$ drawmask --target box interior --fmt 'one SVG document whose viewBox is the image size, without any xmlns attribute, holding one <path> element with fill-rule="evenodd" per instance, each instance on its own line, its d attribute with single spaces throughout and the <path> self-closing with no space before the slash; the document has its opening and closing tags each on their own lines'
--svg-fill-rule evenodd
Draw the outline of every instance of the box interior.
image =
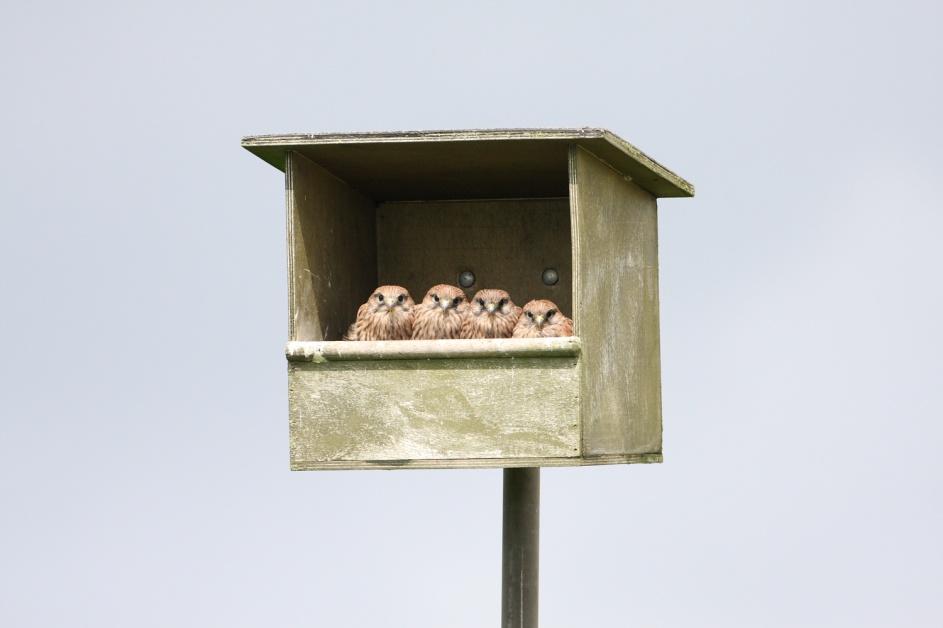
<svg viewBox="0 0 943 628">
<path fill-rule="evenodd" d="M 464 290 L 469 300 L 479 288 L 503 288 L 519 306 L 534 298 L 553 300 L 567 316 L 572 316 L 572 251 L 569 197 L 557 195 L 567 188 L 565 163 L 557 175 L 563 179 L 547 189 L 556 195 L 543 197 L 467 198 L 449 196 L 449 184 L 439 175 L 429 175 L 428 186 L 445 198 L 374 198 L 369 185 L 354 187 L 302 154 L 292 152 L 286 163 L 289 214 L 290 340 L 341 340 L 357 309 L 378 285 L 395 284 L 406 287 L 416 302 L 420 302 L 428 288 L 439 283 L 459 285 L 459 275 L 467 270 L 475 275 L 475 283 Z M 413 174 L 408 189 L 412 195 L 423 189 L 422 172 Z M 560 278 L 555 285 L 544 285 L 543 272 L 552 267 Z M 455 195 L 466 193 L 464 188 L 456 187 Z M 514 186 L 504 185 L 503 191 L 514 191 Z M 533 189 L 522 185 L 520 189 L 531 193 Z"/>
</svg>

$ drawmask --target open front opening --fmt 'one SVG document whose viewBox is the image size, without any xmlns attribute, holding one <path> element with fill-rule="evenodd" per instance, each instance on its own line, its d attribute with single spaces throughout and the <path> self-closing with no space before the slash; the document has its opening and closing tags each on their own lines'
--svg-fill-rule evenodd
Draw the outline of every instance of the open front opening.
<svg viewBox="0 0 943 628">
<path fill-rule="evenodd" d="M 404 286 L 418 304 L 430 286 L 443 283 L 461 287 L 469 300 L 482 288 L 505 289 L 519 307 L 533 299 L 553 300 L 564 314 L 572 317 L 572 249 L 569 199 L 565 196 L 476 199 L 455 198 L 382 200 L 370 197 L 371 190 L 354 187 L 303 155 L 290 153 L 286 169 L 289 201 L 290 339 L 294 341 L 339 341 L 361 305 L 378 285 L 392 284 Z M 440 179 L 428 181 L 438 191 L 449 190 Z M 565 166 L 560 184 L 553 192 L 566 189 Z M 419 185 L 414 173 L 411 190 Z"/>
</svg>

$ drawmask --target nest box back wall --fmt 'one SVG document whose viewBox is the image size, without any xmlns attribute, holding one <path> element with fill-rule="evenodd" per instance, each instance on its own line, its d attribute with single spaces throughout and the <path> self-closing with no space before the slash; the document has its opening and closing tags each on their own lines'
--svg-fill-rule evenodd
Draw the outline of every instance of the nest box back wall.
<svg viewBox="0 0 943 628">
<path fill-rule="evenodd" d="M 286 159 L 286 191 L 288 208 L 289 326 L 291 340 L 339 340 L 355 317 L 357 308 L 377 285 L 375 211 L 374 201 L 299 153 L 289 152 Z"/>
<path fill-rule="evenodd" d="M 381 203 L 377 208 L 378 278 L 381 284 L 393 283 L 405 286 L 418 303 L 430 286 L 440 283 L 458 284 L 458 274 L 467 270 L 474 273 L 477 282 L 465 291 L 470 299 L 479 288 L 499 288 L 507 290 L 518 305 L 540 298 L 552 299 L 567 314 L 572 313 L 572 260 L 569 198 L 396 202 Z M 558 271 L 559 281 L 550 287 L 543 283 L 542 274 L 547 267 Z"/>
</svg>

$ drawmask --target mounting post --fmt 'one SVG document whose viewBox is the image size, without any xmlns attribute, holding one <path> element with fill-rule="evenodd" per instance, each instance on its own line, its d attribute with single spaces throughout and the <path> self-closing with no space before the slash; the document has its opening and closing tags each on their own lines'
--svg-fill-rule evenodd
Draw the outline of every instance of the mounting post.
<svg viewBox="0 0 943 628">
<path fill-rule="evenodd" d="M 540 468 L 510 468 L 503 471 L 503 541 L 502 564 L 502 628 L 538 628 L 539 516 L 540 494 Z"/>
</svg>

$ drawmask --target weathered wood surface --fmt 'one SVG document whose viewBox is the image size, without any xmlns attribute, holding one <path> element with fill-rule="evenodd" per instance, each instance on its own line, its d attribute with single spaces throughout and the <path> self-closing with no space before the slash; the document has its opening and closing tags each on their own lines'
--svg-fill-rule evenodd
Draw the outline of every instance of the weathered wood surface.
<svg viewBox="0 0 943 628">
<path fill-rule="evenodd" d="M 308 461 L 300 462 L 292 461 L 290 468 L 295 471 L 324 470 L 388 470 L 411 469 L 470 469 L 493 468 L 548 467 L 581 466 L 591 466 L 621 464 L 657 463 L 663 462 L 662 454 L 638 454 L 564 458 L 482 458 L 379 461 Z"/>
<path fill-rule="evenodd" d="M 564 196 L 567 184 L 566 163 L 568 146 L 582 145 L 657 197 L 693 196 L 694 186 L 609 130 L 595 128 L 575 129 L 495 129 L 440 131 L 258 135 L 243 138 L 242 146 L 280 169 L 284 168 L 286 152 L 300 151 L 375 200 L 400 200 Z"/>
<path fill-rule="evenodd" d="M 587 465 L 661 461 L 661 404 L 658 324 L 657 196 L 691 196 L 693 187 L 621 139 L 602 129 L 528 129 L 366 134 L 296 135 L 245 138 L 244 146 L 286 171 L 288 214 L 290 326 L 288 356 L 292 469 L 457 468 Z M 462 270 L 474 271 L 478 282 L 466 294 L 483 287 L 508 288 L 518 305 L 532 298 L 550 298 L 575 319 L 577 337 L 562 339 L 337 343 L 365 298 L 378 283 L 404 284 L 417 299 L 433 283 L 455 283 Z M 545 287 L 539 276 L 545 267 L 557 268 L 561 282 Z"/>
<path fill-rule="evenodd" d="M 581 357 L 582 379 L 583 455 L 657 453 L 662 449 L 656 201 L 653 196 L 582 148 L 572 147 L 570 155 L 571 205 L 574 236 L 574 283 L 576 332 L 586 349 Z"/>
<path fill-rule="evenodd" d="M 572 458 L 580 454 L 579 379 L 576 357 L 543 357 L 535 358 L 289 362 L 289 407 L 292 468 L 321 468 L 323 463 L 356 462 L 394 463 L 429 460 Z"/>
<path fill-rule="evenodd" d="M 286 356 L 289 361 L 318 363 L 328 361 L 446 359 L 543 357 L 575 357 L 580 354 L 581 340 L 576 336 L 560 338 L 458 339 L 386 341 L 349 341 L 307 342 L 293 341 L 286 344 Z"/>
<path fill-rule="evenodd" d="M 532 299 L 544 298 L 552 300 L 566 313 L 571 312 L 572 292 L 570 214 L 568 198 L 554 199 L 518 199 L 447 202 L 400 202 L 380 204 L 377 209 L 378 271 L 380 284 L 394 283 L 405 286 L 418 302 L 430 286 L 442 283 L 458 284 L 458 274 L 470 269 L 476 276 L 476 284 L 465 292 L 469 299 L 481 288 L 500 288 L 508 291 L 516 304 L 521 305 Z M 541 278 L 543 270 L 549 267 L 556 268 L 560 278 L 556 285 L 546 287 Z"/>
<path fill-rule="evenodd" d="M 290 152 L 286 172 L 286 192 L 288 208 L 288 254 L 290 321 L 289 337 L 293 340 L 339 340 L 354 319 L 358 307 L 376 287 L 375 203 L 299 153 Z"/>
</svg>

